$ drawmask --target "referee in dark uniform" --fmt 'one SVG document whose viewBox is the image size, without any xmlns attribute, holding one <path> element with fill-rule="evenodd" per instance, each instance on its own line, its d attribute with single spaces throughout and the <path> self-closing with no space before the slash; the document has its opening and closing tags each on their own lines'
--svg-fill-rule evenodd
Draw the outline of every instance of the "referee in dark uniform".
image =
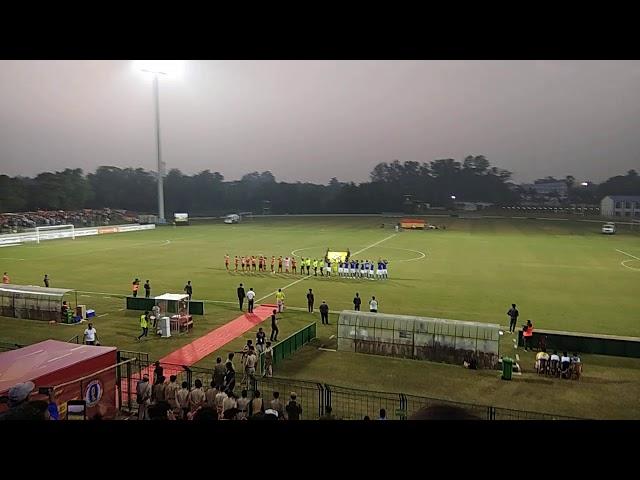
<svg viewBox="0 0 640 480">
<path fill-rule="evenodd" d="M 358 294 L 357 291 L 353 300 L 354 308 L 355 311 L 360 311 L 361 299 Z"/>
<path fill-rule="evenodd" d="M 308 303 L 308 312 L 311 313 L 313 312 L 314 300 L 314 295 L 311 288 L 309 291 L 307 295 L 306 295 Z"/>
</svg>

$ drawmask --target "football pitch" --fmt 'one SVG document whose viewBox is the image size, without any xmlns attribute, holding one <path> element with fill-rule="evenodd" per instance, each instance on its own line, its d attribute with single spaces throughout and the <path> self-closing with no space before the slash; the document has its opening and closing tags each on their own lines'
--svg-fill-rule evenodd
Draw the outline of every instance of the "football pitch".
<svg viewBox="0 0 640 480">
<path fill-rule="evenodd" d="M 275 290 L 283 287 L 288 308 L 281 322 L 281 338 L 320 317 L 306 312 L 306 292 L 312 287 L 317 306 L 325 299 L 332 313 L 351 308 L 355 291 L 363 298 L 363 309 L 373 294 L 378 299 L 380 312 L 506 324 L 509 304 L 518 303 L 521 323 L 530 318 L 536 328 L 617 335 L 640 336 L 638 285 L 640 281 L 640 233 L 623 231 L 613 236 L 601 235 L 599 223 L 516 219 L 467 219 L 446 217 L 429 220 L 447 229 L 394 232 L 391 219 L 370 217 L 254 218 L 237 225 L 205 223 L 178 228 L 166 226 L 149 231 L 52 241 L 0 249 L 0 270 L 9 272 L 13 284 L 40 285 L 46 272 L 51 279 L 51 287 L 78 289 L 78 302 L 96 310 L 95 324 L 101 343 L 127 350 L 147 351 L 155 360 L 238 316 L 236 288 L 240 282 L 256 291 L 258 303 L 275 303 Z M 494 372 L 472 372 L 453 366 L 338 352 L 318 352 L 317 345 L 307 347 L 284 363 L 278 375 L 322 381 L 339 385 L 409 393 L 587 417 L 639 418 L 637 403 L 640 365 L 636 360 L 590 356 L 585 360 L 585 381 L 577 382 L 521 378 L 501 385 Z M 389 260 L 389 279 L 381 280 L 332 278 L 288 274 L 226 272 L 223 255 L 234 255 L 297 256 L 321 258 L 327 250 L 350 250 L 354 258 L 377 260 L 381 257 Z M 151 281 L 152 296 L 182 292 L 187 279 L 192 281 L 194 299 L 205 300 L 206 316 L 195 318 L 194 332 L 170 339 L 151 338 L 143 342 L 137 342 L 139 312 L 125 311 L 123 296 L 129 295 L 133 278 Z M 49 338 L 66 340 L 84 331 L 85 325 L 59 325 L 0 317 L 0 341 L 25 344 Z M 332 314 L 330 326 L 318 325 L 318 342 L 334 349 L 336 316 Z M 255 338 L 252 330 L 211 356 L 240 349 L 246 338 Z M 525 370 L 533 363 L 533 354 L 519 351 Z M 514 352 L 507 334 L 502 342 L 509 355 Z M 549 400 L 550 394 L 567 398 L 564 404 Z M 214 360 L 207 358 L 199 363 L 209 367 Z"/>
</svg>

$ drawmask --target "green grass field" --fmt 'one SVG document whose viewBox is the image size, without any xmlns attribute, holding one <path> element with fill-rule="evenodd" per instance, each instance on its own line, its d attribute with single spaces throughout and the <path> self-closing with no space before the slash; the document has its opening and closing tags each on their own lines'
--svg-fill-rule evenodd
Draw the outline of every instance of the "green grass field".
<svg viewBox="0 0 640 480">
<path fill-rule="evenodd" d="M 383 218 L 321 218 L 255 219 L 239 225 L 203 224 L 180 228 L 166 227 L 151 231 L 64 240 L 0 249 L 0 270 L 9 272 L 12 283 L 41 285 L 44 273 L 50 274 L 51 286 L 78 289 L 78 301 L 96 309 L 98 316 L 95 323 L 102 344 L 115 345 L 122 349 L 147 351 L 157 359 L 239 315 L 234 291 L 240 282 L 254 289 L 263 303 L 274 302 L 273 291 L 284 286 L 287 306 L 306 308 L 305 292 L 312 287 L 318 304 L 325 299 L 333 312 L 352 307 L 351 300 L 357 290 L 365 301 L 375 294 L 381 312 L 398 313 L 505 324 L 510 303 L 517 303 L 523 320 L 531 318 L 536 328 L 640 336 L 638 282 L 640 278 L 640 258 L 640 235 L 624 231 L 612 237 L 599 234 L 599 224 L 560 221 L 448 218 L 434 222 L 447 225 L 447 230 L 400 232 L 378 228 Z M 585 358 L 585 378 L 580 382 L 563 382 L 524 375 L 511 382 L 499 382 L 495 371 L 470 372 L 460 367 L 339 352 L 320 352 L 310 345 L 283 364 L 277 375 L 322 381 L 339 385 L 441 397 L 463 401 L 589 417 L 639 418 L 640 361 L 592 356 Z M 388 257 L 390 280 L 377 281 L 285 275 L 228 273 L 224 268 L 223 255 L 247 254 L 321 256 L 328 247 L 338 250 L 348 249 L 359 258 Z M 194 298 L 207 300 L 205 317 L 196 317 L 194 332 L 168 340 L 155 338 L 139 343 L 133 338 L 139 333 L 137 312 L 122 311 L 133 277 L 151 281 L 153 295 L 181 291 L 188 279 L 194 284 Z M 86 328 L 0 317 L 0 341 L 25 344 L 48 338 L 67 340 Z M 319 318 L 303 311 L 289 310 L 281 323 L 281 337 Z M 331 347 L 336 318 L 332 315 L 330 327 L 318 325 L 319 342 Z M 240 348 L 252 331 L 212 355 Z M 525 370 L 533 364 L 532 355 L 520 352 Z M 502 348 L 510 349 L 511 338 L 505 335 Z M 209 366 L 214 362 L 209 356 L 199 364 Z"/>
</svg>

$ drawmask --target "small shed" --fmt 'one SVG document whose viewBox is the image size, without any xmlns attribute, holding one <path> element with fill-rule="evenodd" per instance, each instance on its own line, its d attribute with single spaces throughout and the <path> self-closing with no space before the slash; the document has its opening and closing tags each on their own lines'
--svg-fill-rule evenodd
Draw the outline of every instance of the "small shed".
<svg viewBox="0 0 640 480">
<path fill-rule="evenodd" d="M 189 313 L 189 295 L 181 294 L 166 293 L 155 297 L 155 304 L 159 306 L 162 315 L 169 314 L 173 314 L 184 315 Z"/>
<path fill-rule="evenodd" d="M 51 288 L 36 286 L 31 286 L 8 284 L 2 284 L 0 287 L 0 315 L 7 317 L 30 319 L 49 321 L 60 321 L 62 304 L 66 300 L 70 309 L 74 310 L 77 305 L 77 294 L 74 289 Z M 70 304 L 73 299 L 74 305 Z"/>
</svg>

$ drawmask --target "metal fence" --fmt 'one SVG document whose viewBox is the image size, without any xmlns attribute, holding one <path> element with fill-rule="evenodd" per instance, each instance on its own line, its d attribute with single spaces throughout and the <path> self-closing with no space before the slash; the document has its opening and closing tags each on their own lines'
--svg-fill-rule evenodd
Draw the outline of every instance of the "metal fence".
<svg viewBox="0 0 640 480">
<path fill-rule="evenodd" d="M 276 344 L 272 348 L 272 359 L 273 366 L 275 366 L 283 361 L 312 340 L 316 338 L 317 332 L 316 322 L 314 322 L 297 331 Z M 258 373 L 260 374 L 264 373 L 264 352 L 261 352 L 259 359 L 259 366 Z"/>
<path fill-rule="evenodd" d="M 546 413 L 512 409 L 406 394 L 399 392 L 381 392 L 334 385 L 313 381 L 259 376 L 255 385 L 266 405 L 270 405 L 274 392 L 278 392 L 281 402 L 286 405 L 293 391 L 303 410 L 302 419 L 313 420 L 317 419 L 326 413 L 326 407 L 331 406 L 332 412 L 337 418 L 345 420 L 362 420 L 366 415 L 373 419 L 378 418 L 381 409 L 385 409 L 387 418 L 397 420 L 406 420 L 422 408 L 436 406 L 445 406 L 458 407 L 481 420 L 575 420 L 579 418 Z M 120 379 L 122 396 L 121 408 L 131 411 L 136 411 L 135 384 L 145 372 L 153 379 L 154 364 L 140 355 L 136 360 L 129 351 L 129 357 L 132 361 L 123 365 L 123 375 Z M 211 381 L 213 370 L 206 368 L 162 363 L 163 374 L 167 379 L 172 375 L 177 375 L 177 383 L 187 382 L 190 389 L 196 380 L 200 378 L 206 391 Z M 237 376 L 236 391 L 241 390 L 239 378 Z M 253 390 L 249 388 L 248 397 L 253 398 Z M 118 360 L 126 359 L 122 353 Z M 126 378 L 127 371 L 132 375 Z"/>
</svg>

